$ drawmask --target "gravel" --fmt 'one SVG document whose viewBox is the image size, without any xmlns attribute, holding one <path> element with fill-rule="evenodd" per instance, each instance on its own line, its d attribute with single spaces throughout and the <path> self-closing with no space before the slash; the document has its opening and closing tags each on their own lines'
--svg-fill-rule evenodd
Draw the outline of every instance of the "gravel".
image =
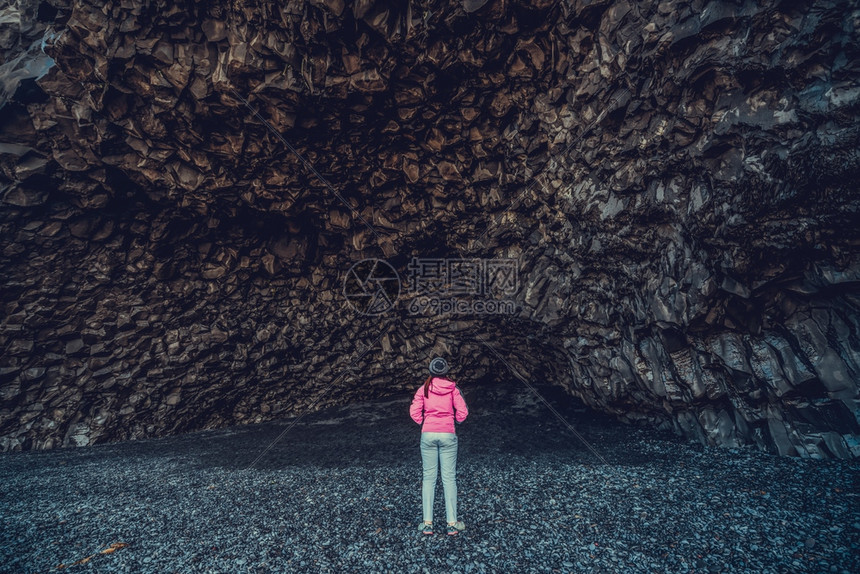
<svg viewBox="0 0 860 574">
<path fill-rule="evenodd" d="M 708 448 L 662 432 L 625 426 L 564 401 L 549 388 L 542 391 L 567 419 L 607 462 L 602 462 L 523 388 L 477 389 L 462 385 L 472 414 L 457 430 L 461 442 L 458 466 L 459 512 L 467 527 L 459 537 L 421 536 L 419 428 L 408 418 L 409 397 L 390 398 L 317 412 L 303 418 L 251 467 L 247 467 L 294 421 L 288 420 L 83 448 L 0 455 L 0 571 L 21 574 L 53 572 L 263 573 L 268 572 L 659 572 L 856 572 L 860 545 L 859 462 L 784 458 L 753 450 Z M 441 482 L 437 483 L 436 521 L 444 522 Z M 115 543 L 126 544 L 109 553 L 100 553 Z"/>
</svg>

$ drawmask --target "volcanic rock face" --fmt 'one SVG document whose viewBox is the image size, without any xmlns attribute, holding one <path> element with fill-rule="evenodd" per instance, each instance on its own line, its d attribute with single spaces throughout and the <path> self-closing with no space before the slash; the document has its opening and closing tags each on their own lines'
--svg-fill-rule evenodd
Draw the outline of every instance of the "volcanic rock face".
<svg viewBox="0 0 860 574">
<path fill-rule="evenodd" d="M 0 327 L 0 449 L 11 450 L 90 444 L 265 420 L 362 398 L 408 394 L 424 378 L 430 353 L 444 353 L 467 397 L 469 380 L 558 384 L 590 406 L 628 421 L 670 427 L 711 445 L 753 444 L 784 455 L 858 457 L 860 349 L 858 224 L 860 13 L 851 2 L 581 2 L 484 0 L 404 2 L 321 0 L 278 2 L 76 1 L 70 4 L 8 3 L 0 37 L 5 69 L 0 115 L 2 323 Z M 518 258 L 517 314 L 414 315 L 405 313 L 410 295 L 382 316 L 353 312 L 341 291 L 350 265 L 368 257 L 385 258 L 403 277 L 411 257 Z"/>
</svg>

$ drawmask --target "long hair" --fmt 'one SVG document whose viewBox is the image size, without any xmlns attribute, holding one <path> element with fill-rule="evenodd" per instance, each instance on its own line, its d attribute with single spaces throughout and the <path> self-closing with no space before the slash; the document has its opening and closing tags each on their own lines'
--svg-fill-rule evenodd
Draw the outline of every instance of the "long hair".
<svg viewBox="0 0 860 574">
<path fill-rule="evenodd" d="M 434 378 L 432 374 L 426 380 L 424 384 L 424 392 L 425 398 L 429 398 L 429 387 L 431 380 Z"/>
</svg>

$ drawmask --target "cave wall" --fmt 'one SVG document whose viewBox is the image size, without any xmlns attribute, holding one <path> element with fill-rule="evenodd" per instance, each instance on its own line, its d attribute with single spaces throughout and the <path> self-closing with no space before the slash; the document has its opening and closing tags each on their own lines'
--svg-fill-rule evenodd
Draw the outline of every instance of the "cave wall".
<svg viewBox="0 0 860 574">
<path fill-rule="evenodd" d="M 536 383 L 561 385 L 586 404 L 630 422 L 671 429 L 714 446 L 753 444 L 781 455 L 851 457 L 860 454 L 858 286 L 858 9 L 849 2 L 553 2 L 253 2 L 8 2 L 22 16 L 3 25 L 2 50 L 9 74 L 0 111 L 0 221 L 3 316 L 0 325 L 0 450 L 84 445 L 266 420 L 369 397 L 404 394 L 422 379 L 429 353 L 444 352 L 459 380 L 519 384 L 482 342 L 484 338 L 521 374 Z M 404 276 L 410 257 L 462 257 L 517 257 L 520 285 L 515 316 L 415 317 L 404 312 L 408 298 L 380 317 L 359 316 L 342 297 L 344 273 L 365 256 L 385 258 Z M 245 104 L 244 99 L 333 184 L 334 195 Z"/>
</svg>

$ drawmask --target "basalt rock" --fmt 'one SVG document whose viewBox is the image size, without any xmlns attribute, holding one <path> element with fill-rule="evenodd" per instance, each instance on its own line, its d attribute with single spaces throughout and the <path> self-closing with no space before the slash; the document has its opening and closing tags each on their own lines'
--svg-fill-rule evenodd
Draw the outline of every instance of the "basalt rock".
<svg viewBox="0 0 860 574">
<path fill-rule="evenodd" d="M 5 6 L 0 39 L 4 73 L 0 118 L 0 263 L 3 313 L 0 328 L 0 448 L 7 450 L 83 445 L 260 421 L 385 394 L 406 397 L 422 379 L 431 353 L 446 354 L 467 396 L 469 380 L 560 385 L 590 406 L 626 421 L 667 428 L 716 446 L 755 444 L 778 454 L 819 457 L 860 456 L 860 317 L 858 54 L 860 11 L 849 1 L 821 0 L 812 3 L 670 0 L 658 3 L 494 0 L 397 2 L 322 0 L 280 2 L 82 1 L 29 3 L 23 0 Z M 411 314 L 406 277 L 411 258 L 517 258 L 516 314 Z M 362 315 L 351 308 L 343 284 L 355 261 L 376 257 L 389 262 L 403 279 L 397 306 L 378 316 Z"/>
</svg>

